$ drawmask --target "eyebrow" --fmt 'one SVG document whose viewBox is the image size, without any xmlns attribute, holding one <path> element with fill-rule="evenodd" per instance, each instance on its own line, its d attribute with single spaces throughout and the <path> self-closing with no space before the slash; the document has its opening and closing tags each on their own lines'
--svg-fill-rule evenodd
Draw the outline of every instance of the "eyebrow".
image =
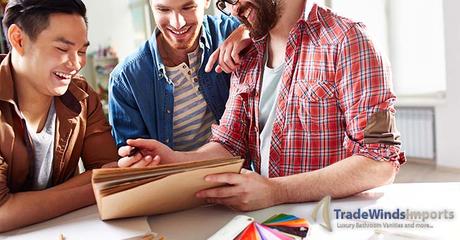
<svg viewBox="0 0 460 240">
<path fill-rule="evenodd" d="M 77 45 L 73 42 L 64 38 L 65 37 L 59 37 L 56 39 L 54 40 L 68 45 L 74 46 Z M 90 43 L 88 40 L 84 45 L 84 47 L 88 47 L 90 44 Z"/>
<path fill-rule="evenodd" d="M 153 6 L 156 6 L 154 7 L 163 8 L 169 8 L 168 6 L 161 4 L 157 4 Z M 195 4 L 195 3 L 194 1 L 190 1 L 188 2 L 187 2 L 183 4 L 182 5 L 182 6 L 186 6 Z"/>
</svg>

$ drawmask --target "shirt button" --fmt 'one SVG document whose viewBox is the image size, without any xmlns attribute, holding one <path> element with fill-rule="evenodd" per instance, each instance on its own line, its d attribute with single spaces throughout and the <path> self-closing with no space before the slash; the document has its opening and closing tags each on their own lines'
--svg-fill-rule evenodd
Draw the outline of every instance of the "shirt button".
<svg viewBox="0 0 460 240">
<path fill-rule="evenodd" d="M 169 138 L 164 141 L 167 143 L 169 143 Z"/>
<path fill-rule="evenodd" d="M 188 75 L 191 75 L 191 71 L 188 71 Z"/>
<path fill-rule="evenodd" d="M 193 78 L 194 83 L 195 82 L 198 82 L 198 78 L 194 77 L 196 78 Z"/>
<path fill-rule="evenodd" d="M 162 75 L 164 74 L 160 73 L 157 75 L 161 78 L 164 76 Z"/>
<path fill-rule="evenodd" d="M 169 114 L 171 113 L 170 108 L 169 110 L 168 108 L 166 112 Z"/>
<path fill-rule="evenodd" d="M 185 68 L 187 67 L 184 63 L 183 68 L 183 69 L 187 69 Z"/>
</svg>

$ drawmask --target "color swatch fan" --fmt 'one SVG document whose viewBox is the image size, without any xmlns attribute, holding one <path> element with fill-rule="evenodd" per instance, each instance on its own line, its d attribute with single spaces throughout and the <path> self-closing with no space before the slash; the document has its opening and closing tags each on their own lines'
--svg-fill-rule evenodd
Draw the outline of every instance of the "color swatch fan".
<svg viewBox="0 0 460 240">
<path fill-rule="evenodd" d="M 296 216 L 284 214 L 280 214 L 273 216 L 262 223 L 264 225 L 269 227 L 280 231 L 296 237 L 304 238 L 306 237 L 308 232 L 309 226 L 308 222 L 304 219 L 296 217 Z"/>
<path fill-rule="evenodd" d="M 257 223 L 252 217 L 241 215 L 235 217 L 221 229 L 207 240 L 227 240 L 231 239 L 240 240 L 302 240 L 306 238 L 308 232 L 309 226 L 308 222 L 304 219 L 298 218 L 296 216 L 284 214 L 278 214 L 268 219 L 261 224 Z"/>
</svg>

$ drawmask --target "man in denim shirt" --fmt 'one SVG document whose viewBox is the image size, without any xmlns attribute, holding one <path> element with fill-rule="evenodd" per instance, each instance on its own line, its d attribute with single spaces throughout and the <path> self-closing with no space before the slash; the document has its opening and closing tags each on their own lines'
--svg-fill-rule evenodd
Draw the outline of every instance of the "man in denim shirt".
<svg viewBox="0 0 460 240">
<path fill-rule="evenodd" d="M 223 113 L 228 96 L 230 75 L 216 72 L 204 73 L 205 64 L 216 49 L 241 23 L 235 18 L 226 16 L 204 16 L 204 10 L 209 7 L 211 0 L 150 0 L 151 5 L 157 28 L 151 38 L 133 54 L 115 68 L 111 75 L 109 85 L 109 120 L 113 128 L 112 132 L 118 147 L 125 145 L 127 140 L 131 138 L 150 138 L 155 139 L 177 150 L 192 150 L 205 143 L 210 134 L 210 125 L 218 122 Z"/>
</svg>

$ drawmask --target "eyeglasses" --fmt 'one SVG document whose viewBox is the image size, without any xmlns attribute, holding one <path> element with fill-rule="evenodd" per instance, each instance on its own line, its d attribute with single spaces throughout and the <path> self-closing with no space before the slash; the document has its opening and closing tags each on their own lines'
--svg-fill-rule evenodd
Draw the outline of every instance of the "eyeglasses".
<svg viewBox="0 0 460 240">
<path fill-rule="evenodd" d="M 227 3 L 231 5 L 235 5 L 240 1 L 238 0 L 217 0 L 216 5 L 219 10 L 224 14 L 228 16 L 232 14 L 230 12 L 227 8 Z"/>
</svg>

